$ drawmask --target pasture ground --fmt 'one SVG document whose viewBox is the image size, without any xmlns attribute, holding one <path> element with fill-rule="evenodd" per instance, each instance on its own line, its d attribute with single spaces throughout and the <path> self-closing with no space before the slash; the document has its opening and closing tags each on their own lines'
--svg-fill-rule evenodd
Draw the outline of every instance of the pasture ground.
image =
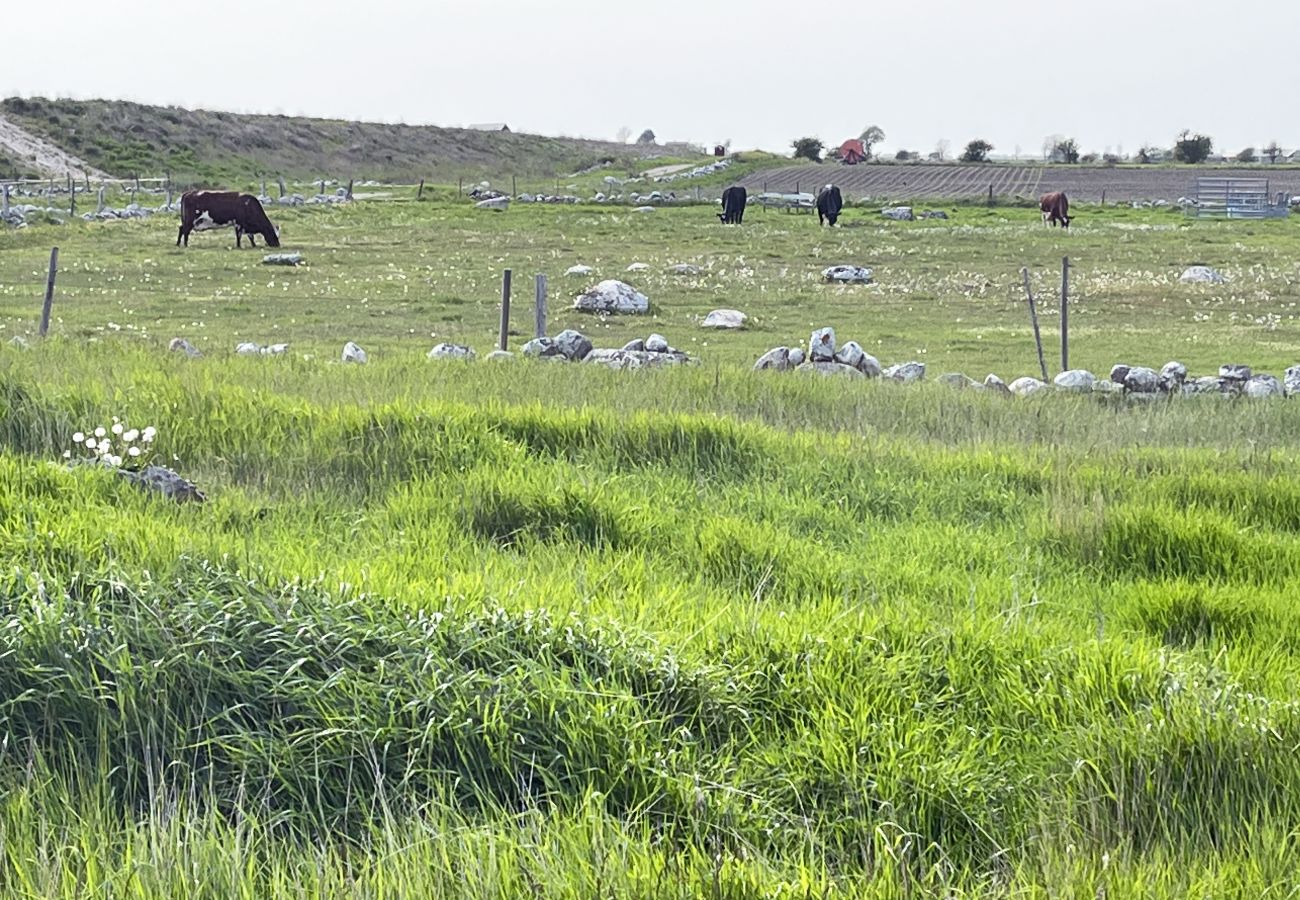
<svg viewBox="0 0 1300 900">
<path fill-rule="evenodd" d="M 1119 359 L 1211 369 L 1231 359 L 1278 372 L 1295 357 L 1296 237 L 1289 224 L 1192 223 L 1158 212 L 1082 213 L 1075 234 L 1043 231 L 1034 211 L 955 209 L 950 223 L 883 224 L 854 213 L 840 231 L 774 213 L 732 230 L 707 210 L 514 209 L 499 217 L 441 204 L 377 204 L 276 215 L 309 267 L 274 270 L 208 234 L 175 251 L 173 222 L 38 227 L 0 234 L 3 337 L 33 329 L 48 245 L 58 242 L 65 261 L 52 338 L 25 351 L 0 342 L 0 894 L 29 897 L 1147 897 L 1289 896 L 1298 890 L 1300 690 L 1300 489 L 1295 478 L 1300 417 L 1292 403 L 1197 401 L 1128 406 L 1055 395 L 1014 403 L 926 384 L 847 383 L 747 371 L 756 353 L 829 323 L 888 362 L 917 357 L 940 369 L 1021 374 L 1036 369 L 1016 269 L 1030 262 L 1045 291 L 1066 251 L 1076 260 L 1075 359 L 1100 371 Z M 557 273 L 579 261 L 612 278 L 638 260 L 657 317 L 633 321 L 554 316 L 611 345 L 656 329 L 704 360 L 688 370 L 620 373 L 582 366 L 427 362 L 434 339 L 492 345 L 500 268 Z M 205 505 L 167 506 L 97 468 L 61 465 L 74 435 L 113 418 L 158 427 L 157 454 L 210 492 Z M 754 330 L 706 337 L 692 318 L 718 305 L 754 314 Z M 826 288 L 816 278 L 833 261 L 873 265 L 878 288 Z M 1180 286 L 1176 274 L 1195 261 L 1217 265 L 1234 279 L 1219 287 Z M 292 344 L 285 358 L 233 357 L 242 339 Z M 364 368 L 335 362 L 346 338 L 372 352 Z M 163 352 L 175 334 L 207 351 L 198 361 Z M 701 278 L 670 279 L 663 267 L 684 260 L 705 266 Z"/>
</svg>

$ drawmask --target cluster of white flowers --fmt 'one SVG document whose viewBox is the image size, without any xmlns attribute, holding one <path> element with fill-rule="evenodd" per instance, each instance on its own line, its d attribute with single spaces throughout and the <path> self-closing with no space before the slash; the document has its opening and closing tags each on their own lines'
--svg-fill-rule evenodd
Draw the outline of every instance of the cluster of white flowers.
<svg viewBox="0 0 1300 900">
<path fill-rule="evenodd" d="M 75 432 L 72 440 L 79 450 L 86 451 L 83 457 L 114 467 L 122 467 L 125 461 L 132 468 L 146 463 L 153 450 L 153 442 L 157 433 L 156 428 L 149 426 L 141 430 L 127 427 L 118 417 L 113 417 L 111 427 L 99 426 L 89 433 Z M 68 449 L 63 455 L 66 460 L 72 458 L 74 451 Z"/>
</svg>

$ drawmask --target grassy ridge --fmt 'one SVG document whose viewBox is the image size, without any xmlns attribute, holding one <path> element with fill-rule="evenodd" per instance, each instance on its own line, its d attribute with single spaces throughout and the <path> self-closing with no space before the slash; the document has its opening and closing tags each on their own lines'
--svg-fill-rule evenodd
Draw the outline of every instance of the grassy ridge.
<svg viewBox="0 0 1300 900">
<path fill-rule="evenodd" d="M 577 368 L 434 365 L 400 357 L 361 369 L 256 359 L 188 364 L 114 343 L 94 348 L 55 342 L 28 353 L 0 352 L 1 719 L 3 886 L 41 896 L 175 894 L 205 880 L 214 892 L 290 897 L 305 882 L 321 895 L 782 896 L 921 892 L 1180 895 L 1294 889 L 1293 836 L 1300 825 L 1295 594 L 1300 553 L 1300 497 L 1292 478 L 1299 420 L 1290 404 L 1189 403 L 1121 410 L 1070 397 L 1019 406 L 927 388 L 905 391 L 689 370 L 635 378 Z M 160 428 L 159 450 L 214 495 L 204 507 L 166 507 L 99 471 L 52 466 L 72 434 L 115 415 Z"/>
<path fill-rule="evenodd" d="M 243 185 L 260 176 L 296 179 L 373 179 L 411 183 L 424 179 L 454 182 L 459 177 L 510 177 L 541 179 L 568 174 L 607 159 L 628 165 L 646 155 L 646 148 L 612 142 L 447 128 L 247 114 L 151 106 L 125 101 L 9 98 L 0 103 L 0 112 L 22 127 L 49 140 L 108 173 L 120 177 L 158 177 L 169 171 L 178 185 Z"/>
</svg>

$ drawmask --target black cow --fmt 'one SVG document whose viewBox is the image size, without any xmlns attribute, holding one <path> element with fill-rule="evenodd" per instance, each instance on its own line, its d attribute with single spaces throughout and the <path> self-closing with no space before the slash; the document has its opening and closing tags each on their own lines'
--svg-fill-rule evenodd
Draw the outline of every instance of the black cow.
<svg viewBox="0 0 1300 900">
<path fill-rule="evenodd" d="M 819 219 L 819 224 L 835 225 L 843 206 L 841 193 L 837 186 L 829 184 L 819 192 L 816 203 Z"/>
<path fill-rule="evenodd" d="M 280 247 L 278 230 L 273 226 L 257 198 L 251 195 L 230 191 L 191 191 L 183 194 L 181 200 L 181 225 L 178 233 L 177 246 L 188 245 L 188 237 L 193 230 L 207 230 L 234 226 L 236 234 L 237 247 L 242 247 L 242 236 L 247 235 L 252 246 L 256 248 L 255 235 L 263 235 L 269 247 Z"/>
<path fill-rule="evenodd" d="M 742 224 L 747 201 L 747 192 L 745 188 L 740 186 L 733 186 L 726 189 L 722 195 L 722 202 L 723 212 L 718 214 L 722 224 Z"/>
</svg>

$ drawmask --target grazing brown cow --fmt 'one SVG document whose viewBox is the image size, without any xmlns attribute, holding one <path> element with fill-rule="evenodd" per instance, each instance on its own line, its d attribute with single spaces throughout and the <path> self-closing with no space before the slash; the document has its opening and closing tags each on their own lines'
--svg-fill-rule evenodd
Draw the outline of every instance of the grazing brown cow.
<svg viewBox="0 0 1300 900">
<path fill-rule="evenodd" d="M 1063 227 L 1068 229 L 1071 219 L 1069 212 L 1069 202 L 1065 192 L 1051 192 L 1042 195 L 1040 199 L 1040 207 L 1044 225 L 1051 224 L 1054 228 L 1058 223 Z"/>
<path fill-rule="evenodd" d="M 176 246 L 187 245 L 189 234 L 195 230 L 208 230 L 233 226 L 236 232 L 237 247 L 241 247 L 242 236 L 247 235 L 252 246 L 256 248 L 255 235 L 262 235 L 270 247 L 280 247 L 278 231 L 271 223 L 257 198 L 251 195 L 230 191 L 191 191 L 183 194 L 181 200 L 181 222 Z"/>
</svg>

